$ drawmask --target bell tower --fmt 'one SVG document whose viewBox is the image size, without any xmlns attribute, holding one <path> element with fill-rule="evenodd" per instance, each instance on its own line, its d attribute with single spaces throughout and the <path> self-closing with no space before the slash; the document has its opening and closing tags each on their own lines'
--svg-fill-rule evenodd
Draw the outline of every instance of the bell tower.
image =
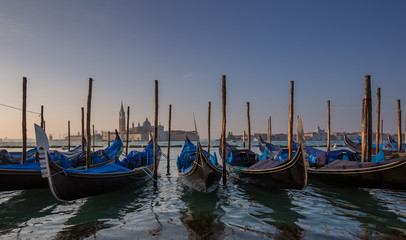
<svg viewBox="0 0 406 240">
<path fill-rule="evenodd" d="M 124 110 L 123 103 L 121 100 L 121 108 L 119 114 L 119 133 L 123 138 L 125 131 L 125 112 Z"/>
</svg>

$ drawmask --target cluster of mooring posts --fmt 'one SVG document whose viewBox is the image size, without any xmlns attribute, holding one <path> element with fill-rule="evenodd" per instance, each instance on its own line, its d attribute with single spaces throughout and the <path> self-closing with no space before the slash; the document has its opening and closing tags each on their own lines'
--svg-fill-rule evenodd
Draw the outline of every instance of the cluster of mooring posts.
<svg viewBox="0 0 406 240">
<path fill-rule="evenodd" d="M 372 143 L 372 111 L 371 88 L 371 79 L 370 75 L 365 75 L 365 95 L 362 101 L 362 161 L 371 161 L 372 152 L 370 144 L 366 143 Z M 23 76 L 23 93 L 22 116 L 22 163 L 25 163 L 27 147 L 26 104 L 27 78 Z M 383 122 L 380 118 L 381 92 L 381 88 L 377 88 L 377 110 L 376 133 L 376 155 L 379 151 L 379 146 L 383 141 Z M 294 81 L 291 81 L 290 93 L 289 114 L 288 142 L 289 154 L 290 159 L 292 155 L 293 123 L 294 109 L 293 111 L 294 91 Z M 94 138 L 94 125 L 92 125 L 93 131 L 92 135 L 90 133 L 90 111 L 91 105 L 92 83 L 93 79 L 89 77 L 89 86 L 87 110 L 86 121 L 86 131 L 87 146 L 91 146 L 90 136 L 93 137 L 93 151 L 95 151 Z M 226 128 L 226 75 L 222 76 L 222 110 L 223 114 L 222 133 L 222 140 L 225 134 Z M 243 130 L 243 148 L 247 139 L 248 145 L 248 149 L 251 150 L 251 137 L 250 114 L 250 103 L 247 101 L 247 108 L 248 136 Z M 172 111 L 172 105 L 169 104 L 168 132 L 167 167 L 168 174 L 169 174 L 170 162 L 171 117 Z M 330 151 L 330 137 L 331 133 L 330 116 L 330 100 L 327 100 L 327 151 Z M 398 143 L 402 142 L 401 118 L 401 111 L 400 99 L 397 100 L 398 124 Z M 82 118 L 81 124 L 82 128 L 81 140 L 82 144 L 82 152 L 85 152 L 84 145 L 85 140 L 84 107 L 81 108 Z M 209 100 L 208 105 L 208 140 L 207 151 L 210 152 L 210 139 L 211 103 Z M 125 153 L 128 154 L 129 127 L 130 107 L 127 107 L 126 146 Z M 158 102 L 158 82 L 156 79 L 155 84 L 155 122 L 158 118 Z M 269 116 L 268 121 L 267 138 L 267 142 L 272 143 L 272 135 L 271 116 Z M 44 106 L 41 105 L 40 124 L 45 131 L 44 110 Z M 70 133 L 70 120 L 68 120 L 68 152 L 71 148 Z M 110 131 L 108 131 L 108 146 L 110 146 Z M 402 144 L 398 144 L 398 150 L 402 150 Z"/>
<path fill-rule="evenodd" d="M 373 133 L 372 128 L 372 106 L 371 83 L 371 75 L 365 75 L 365 91 L 362 105 L 361 162 L 371 162 L 372 154 L 378 155 L 380 149 L 379 145 L 383 143 L 383 120 L 380 115 L 381 101 L 381 88 L 377 88 L 377 114 L 375 138 L 376 147 L 374 154 L 372 151 L 372 137 Z M 93 79 L 89 77 L 86 116 L 86 129 L 85 125 L 84 107 L 81 107 L 81 133 L 82 152 L 86 152 L 86 169 L 91 168 L 92 158 L 91 146 L 95 152 L 94 126 L 91 122 L 92 88 L 93 83 Z M 221 142 L 222 150 L 221 154 L 222 162 L 222 172 L 223 184 L 227 185 L 226 156 L 226 102 L 227 98 L 226 83 L 226 76 L 223 74 L 221 87 L 222 97 L 222 119 Z M 158 115 L 158 80 L 154 80 L 154 87 L 155 100 L 154 109 L 154 123 L 153 146 L 154 161 L 153 164 L 153 175 L 155 186 L 157 182 L 158 166 L 157 160 L 158 148 L 157 137 Z M 22 127 L 22 154 L 21 163 L 25 165 L 27 156 L 27 123 L 26 118 L 27 108 L 27 78 L 23 76 Z M 288 159 L 293 159 L 293 129 L 294 107 L 294 81 L 290 81 L 289 121 L 288 122 Z M 171 132 L 172 105 L 169 104 L 168 130 L 166 163 L 167 161 L 167 174 L 170 174 L 170 162 Z M 247 114 L 247 128 L 248 134 L 246 138 L 245 129 L 243 133 L 243 146 L 245 147 L 247 138 L 247 144 L 248 150 L 251 150 L 251 132 L 250 109 L 250 102 L 246 102 Z M 402 138 L 401 119 L 402 121 L 400 98 L 397 101 L 398 125 L 398 151 L 402 150 Z M 331 116 L 330 100 L 327 100 L 327 151 L 330 151 L 331 140 L 330 142 L 331 129 L 330 114 Z M 208 139 L 207 152 L 210 153 L 211 123 L 211 103 L 209 100 L 208 105 L 208 114 L 207 127 Z M 127 110 L 126 140 L 125 151 L 127 156 L 129 153 L 129 128 L 130 108 L 128 105 Z M 269 116 L 267 130 L 267 142 L 272 143 L 272 133 L 271 116 Z M 40 126 L 45 132 L 44 106 L 41 104 L 41 118 Z M 70 120 L 68 120 L 68 151 L 71 150 Z M 110 130 L 108 133 L 108 146 L 110 146 Z M 85 128 L 87 144 L 85 148 Z M 92 126 L 93 136 L 92 140 L 91 127 Z"/>
</svg>

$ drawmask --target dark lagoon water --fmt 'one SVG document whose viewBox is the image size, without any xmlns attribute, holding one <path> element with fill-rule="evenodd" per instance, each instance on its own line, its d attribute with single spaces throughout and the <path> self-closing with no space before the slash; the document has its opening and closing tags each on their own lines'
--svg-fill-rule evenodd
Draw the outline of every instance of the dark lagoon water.
<svg viewBox="0 0 406 240">
<path fill-rule="evenodd" d="M 69 202 L 57 202 L 48 189 L 43 189 L 20 191 L 0 192 L 0 239 L 189 239 L 406 239 L 406 191 L 396 191 L 380 189 L 349 188 L 337 187 L 311 182 L 305 190 L 278 190 L 242 184 L 232 179 L 213 193 L 205 194 L 195 192 L 182 185 L 178 178 L 176 166 L 176 158 L 182 148 L 171 148 L 171 174 L 167 175 L 166 160 L 162 159 L 159 168 L 159 176 L 157 188 L 151 182 L 142 186 L 112 193 Z M 184 142 L 175 142 L 174 145 L 182 145 Z M 258 150 L 254 142 L 254 151 Z"/>
</svg>

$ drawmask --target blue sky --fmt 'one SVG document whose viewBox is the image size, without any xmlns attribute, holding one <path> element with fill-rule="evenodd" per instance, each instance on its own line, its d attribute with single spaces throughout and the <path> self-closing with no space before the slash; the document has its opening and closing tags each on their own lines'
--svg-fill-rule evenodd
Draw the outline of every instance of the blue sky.
<svg viewBox="0 0 406 240">
<path fill-rule="evenodd" d="M 326 129 L 326 100 L 331 99 L 333 131 L 359 131 L 361 127 L 361 101 L 364 89 L 364 75 L 372 75 L 373 102 L 376 106 L 376 87 L 382 87 L 382 114 L 385 129 L 395 133 L 397 124 L 396 99 L 400 99 L 405 107 L 406 26 L 405 1 L 222 1 L 30 1 L 2 0 L 0 4 L 0 76 L 1 90 L 0 103 L 20 107 L 22 75 L 28 77 L 28 109 L 37 113 L 44 104 L 47 132 L 57 137 L 67 133 L 67 121 L 71 120 L 72 132 L 80 130 L 80 108 L 86 104 L 88 77 L 94 77 L 92 122 L 97 130 L 112 130 L 118 127 L 118 113 L 121 101 L 131 108 L 130 122 L 142 122 L 147 117 L 152 120 L 154 111 L 154 80 L 159 79 L 159 121 L 167 128 L 169 103 L 173 105 L 172 129 L 193 130 L 193 111 L 202 138 L 206 138 L 207 102 L 212 100 L 212 135 L 219 138 L 221 127 L 221 75 L 227 75 L 228 94 L 227 130 L 239 135 L 246 127 L 246 102 L 251 101 L 252 132 L 266 132 L 268 116 L 272 116 L 273 133 L 287 132 L 290 79 L 295 81 L 295 114 L 301 114 L 306 132 L 313 131 L 318 125 Z M 19 138 L 21 134 L 21 112 L 0 106 L 0 137 Z M 38 115 L 28 114 L 28 137 L 35 137 L 32 124 L 39 121 Z"/>
</svg>

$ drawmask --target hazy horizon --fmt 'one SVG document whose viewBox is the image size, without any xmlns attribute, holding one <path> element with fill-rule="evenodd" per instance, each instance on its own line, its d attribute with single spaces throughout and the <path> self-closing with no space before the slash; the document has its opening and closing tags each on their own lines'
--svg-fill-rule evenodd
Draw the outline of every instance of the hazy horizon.
<svg viewBox="0 0 406 240">
<path fill-rule="evenodd" d="M 376 87 L 382 87 L 381 117 L 384 121 L 384 132 L 397 133 L 397 117 L 396 100 L 400 98 L 402 106 L 406 106 L 404 81 L 406 60 L 405 1 L 282 1 L 210 1 L 198 2 L 182 0 L 168 1 L 50 1 L 7 0 L 0 3 L 0 79 L 1 87 L 0 104 L 21 108 L 22 100 L 22 76 L 28 77 L 27 109 L 39 113 L 43 104 L 47 132 L 56 138 L 67 133 L 67 121 L 71 120 L 71 134 L 80 131 L 81 108 L 86 106 L 88 78 L 93 77 L 92 123 L 97 131 L 118 129 L 118 116 L 122 100 L 125 109 L 130 106 L 130 122 L 141 123 L 147 118 L 153 123 L 154 107 L 154 79 L 159 80 L 159 122 L 168 130 L 168 105 L 172 103 L 172 129 L 194 130 L 193 116 L 194 112 L 200 137 L 207 138 L 207 102 L 212 101 L 211 138 L 219 138 L 221 129 L 221 76 L 227 75 L 227 130 L 239 135 L 247 129 L 246 102 L 251 104 L 251 133 L 266 132 L 268 116 L 272 116 L 272 133 L 287 133 L 290 79 L 295 81 L 295 116 L 302 115 L 305 132 L 311 132 L 319 126 L 326 130 L 327 120 L 327 100 L 331 100 L 331 132 L 349 131 L 361 131 L 361 101 L 364 95 L 364 75 L 372 75 L 373 131 L 376 125 Z M 21 111 L 1 106 L 0 138 L 21 138 Z M 35 138 L 33 124 L 41 122 L 38 114 L 27 113 L 28 138 Z M 402 117 L 402 133 L 405 131 L 405 112 Z"/>
</svg>

